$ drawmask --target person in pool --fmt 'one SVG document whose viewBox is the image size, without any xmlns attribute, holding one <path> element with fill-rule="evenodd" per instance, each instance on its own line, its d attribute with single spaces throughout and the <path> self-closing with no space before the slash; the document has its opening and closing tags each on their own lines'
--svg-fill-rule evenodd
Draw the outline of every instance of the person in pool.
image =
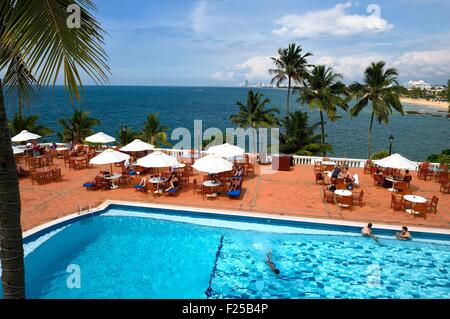
<svg viewBox="0 0 450 319">
<path fill-rule="evenodd" d="M 273 272 L 277 275 L 281 274 L 280 273 L 280 270 L 277 268 L 275 264 L 272 260 L 272 252 L 271 249 L 268 253 L 267 251 L 267 259 L 266 261 L 272 272 Z"/>
<path fill-rule="evenodd" d="M 396 235 L 397 239 L 402 240 L 406 240 L 411 239 L 411 235 L 406 226 L 403 226 L 401 232 L 397 232 Z"/>
<path fill-rule="evenodd" d="M 374 236 L 372 229 L 372 223 L 368 223 L 368 225 L 362 228 L 361 233 L 364 236 L 369 237 L 373 239 L 378 243 L 378 238 Z"/>
</svg>

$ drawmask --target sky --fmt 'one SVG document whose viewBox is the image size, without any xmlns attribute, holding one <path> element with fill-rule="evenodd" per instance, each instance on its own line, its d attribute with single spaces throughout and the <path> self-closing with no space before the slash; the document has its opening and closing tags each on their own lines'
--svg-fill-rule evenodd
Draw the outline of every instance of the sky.
<svg viewBox="0 0 450 319">
<path fill-rule="evenodd" d="M 399 82 L 403 83 L 410 80 L 424 80 L 433 84 L 446 84 L 450 76 L 450 0 L 384 0 L 380 1 L 278 0 L 171 0 L 164 1 L 148 0 L 95 0 L 97 7 L 96 16 L 107 33 L 105 39 L 112 75 L 109 82 L 114 85 L 173 85 L 228 86 L 237 85 L 243 81 L 268 83 L 271 79 L 267 70 L 273 66 L 270 57 L 277 56 L 277 49 L 293 42 L 302 46 L 305 52 L 313 52 L 310 63 L 329 65 L 344 76 L 344 82 L 361 81 L 364 69 L 373 61 L 385 60 L 389 66 L 397 67 L 400 73 Z"/>
</svg>

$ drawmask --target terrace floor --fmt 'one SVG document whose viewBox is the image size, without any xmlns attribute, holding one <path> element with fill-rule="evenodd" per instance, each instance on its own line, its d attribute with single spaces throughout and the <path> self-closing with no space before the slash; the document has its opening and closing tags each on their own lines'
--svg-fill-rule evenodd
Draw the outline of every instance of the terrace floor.
<svg viewBox="0 0 450 319">
<path fill-rule="evenodd" d="M 294 216 L 324 218 L 365 222 L 426 227 L 450 228 L 450 195 L 439 193 L 439 184 L 434 181 L 425 181 L 419 180 L 413 175 L 412 189 L 415 194 L 430 198 L 434 195 L 439 197 L 438 210 L 437 214 L 427 214 L 426 219 L 412 216 L 402 211 L 393 211 L 390 207 L 390 199 L 391 193 L 385 189 L 373 186 L 371 176 L 363 174 L 363 169 L 350 169 L 352 174 L 357 173 L 360 177 L 360 187 L 365 193 L 362 207 L 354 206 L 353 210 L 341 209 L 335 205 L 322 202 L 322 186 L 314 184 L 314 174 L 312 166 L 300 165 L 289 171 L 280 171 L 273 174 L 258 174 L 254 177 L 245 178 L 243 185 L 244 191 L 240 199 L 230 199 L 224 195 L 214 199 L 202 199 L 201 195 L 193 194 L 191 186 L 183 188 L 178 196 L 168 196 L 164 195 L 157 197 L 137 192 L 132 188 L 132 184 L 123 186 L 118 189 L 102 191 L 87 191 L 82 185 L 87 181 L 92 180 L 102 167 L 98 166 L 80 170 L 71 170 L 65 168 L 62 160 L 56 159 L 55 164 L 62 168 L 63 182 L 40 185 L 32 185 L 29 178 L 21 178 L 20 184 L 22 211 L 22 222 L 23 230 L 27 230 L 44 223 L 78 211 L 80 207 L 85 210 L 88 206 L 94 207 L 106 200 L 121 200 L 141 202 L 236 210 Z M 103 168 L 109 171 L 109 164 Z"/>
</svg>

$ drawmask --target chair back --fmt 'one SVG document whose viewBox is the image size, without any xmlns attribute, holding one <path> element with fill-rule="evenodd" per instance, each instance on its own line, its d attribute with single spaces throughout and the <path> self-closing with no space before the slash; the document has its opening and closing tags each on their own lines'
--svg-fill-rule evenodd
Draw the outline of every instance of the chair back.
<svg viewBox="0 0 450 319">
<path fill-rule="evenodd" d="M 353 205 L 353 200 L 352 196 L 342 196 L 336 195 L 336 203 L 341 206 L 347 207 L 351 207 L 352 203 Z"/>
<path fill-rule="evenodd" d="M 425 203 L 416 203 L 414 206 L 414 211 L 422 214 L 426 214 L 427 210 L 427 204 Z"/>
</svg>

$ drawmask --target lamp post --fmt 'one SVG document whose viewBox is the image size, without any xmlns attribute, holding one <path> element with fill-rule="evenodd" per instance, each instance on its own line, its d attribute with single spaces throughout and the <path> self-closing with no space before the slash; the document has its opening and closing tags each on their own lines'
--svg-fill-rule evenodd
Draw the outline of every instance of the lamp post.
<svg viewBox="0 0 450 319">
<path fill-rule="evenodd" d="M 394 138 L 392 134 L 391 134 L 388 139 L 389 141 L 389 156 L 391 155 L 392 151 L 392 146 L 394 142 Z"/>
</svg>

